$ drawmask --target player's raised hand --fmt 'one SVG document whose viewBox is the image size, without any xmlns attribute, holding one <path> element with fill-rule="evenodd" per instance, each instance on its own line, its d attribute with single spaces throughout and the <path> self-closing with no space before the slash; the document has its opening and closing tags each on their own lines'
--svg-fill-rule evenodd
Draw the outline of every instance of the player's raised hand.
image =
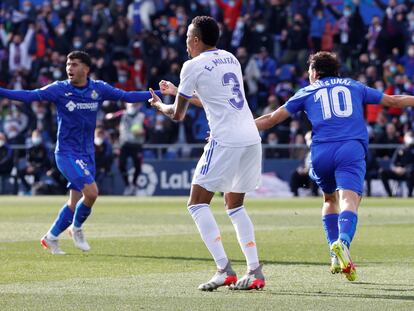
<svg viewBox="0 0 414 311">
<path fill-rule="evenodd" d="M 177 93 L 177 88 L 174 84 L 169 81 L 163 80 L 162 79 L 159 83 L 161 93 L 164 95 L 170 95 L 175 96 Z"/>
<path fill-rule="evenodd" d="M 151 105 L 153 107 L 157 109 L 158 110 L 160 109 L 161 99 L 157 96 L 152 88 L 149 88 L 149 90 L 151 94 L 152 98 L 151 97 L 148 101 Z"/>
</svg>

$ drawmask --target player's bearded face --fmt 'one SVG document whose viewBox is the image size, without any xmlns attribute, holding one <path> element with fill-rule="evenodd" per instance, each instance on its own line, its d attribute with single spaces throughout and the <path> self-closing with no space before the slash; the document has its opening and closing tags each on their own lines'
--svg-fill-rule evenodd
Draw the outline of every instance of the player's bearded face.
<svg viewBox="0 0 414 311">
<path fill-rule="evenodd" d="M 194 42 L 195 38 L 193 32 L 193 26 L 191 23 L 188 28 L 187 35 L 186 44 L 187 48 L 187 52 L 190 59 L 196 56 L 195 54 L 194 56 Z"/>
</svg>

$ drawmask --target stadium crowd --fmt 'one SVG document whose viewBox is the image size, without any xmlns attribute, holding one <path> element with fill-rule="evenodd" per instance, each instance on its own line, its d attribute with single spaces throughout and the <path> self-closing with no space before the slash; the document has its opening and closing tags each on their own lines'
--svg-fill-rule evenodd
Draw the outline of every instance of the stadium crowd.
<svg viewBox="0 0 414 311">
<path fill-rule="evenodd" d="M 414 5 L 413 1 L 381 0 L 309 0 L 204 0 L 192 1 L 170 0 L 51 0 L 14 1 L 4 0 L 0 4 L 0 86 L 13 89 L 36 89 L 57 80 L 66 79 L 65 64 L 67 54 L 73 50 L 84 50 L 91 55 L 93 62 L 91 78 L 101 79 L 123 90 L 146 90 L 150 87 L 157 89 L 159 80 L 166 79 L 177 85 L 182 64 L 188 58 L 185 45 L 187 26 L 193 17 L 199 15 L 210 15 L 220 22 L 221 36 L 218 47 L 234 52 L 242 65 L 246 95 L 253 114 L 257 116 L 270 112 L 282 105 L 299 88 L 308 84 L 307 59 L 312 52 L 324 50 L 337 52 L 342 61 L 341 72 L 387 94 L 414 94 Z M 97 153 L 97 174 L 109 171 L 113 160 L 118 159 L 120 171 L 125 175 L 125 159 L 132 156 L 138 175 L 141 158 L 156 157 L 152 150 L 142 150 L 142 144 L 204 143 L 208 133 L 208 126 L 204 111 L 192 105 L 183 124 L 173 122 L 145 103 L 131 104 L 106 101 L 99 113 L 95 141 Z M 0 176 L 8 176 L 14 167 L 24 189 L 30 186 L 25 181 L 26 175 L 34 176 L 35 180 L 42 174 L 52 175 L 59 184 L 53 163 L 41 155 L 40 151 L 49 154 L 56 137 L 55 105 L 45 102 L 35 102 L 29 105 L 0 98 Z M 410 109 L 384 109 L 376 105 L 366 105 L 366 121 L 371 143 L 391 144 L 392 148 L 376 149 L 370 158 L 373 178 L 390 179 L 400 177 L 414 181 L 413 153 L 398 157 L 404 148 L 411 150 L 414 141 L 403 136 L 414 126 L 414 112 Z M 263 142 L 270 147 L 265 153 L 268 158 L 290 157 L 302 159 L 307 155 L 303 150 L 271 148 L 279 144 L 305 144 L 305 134 L 311 129 L 305 115 L 296 115 L 277 127 L 262 133 Z M 165 158 L 198 156 L 201 150 L 188 148 L 167 148 L 162 152 Z M 375 162 L 379 159 L 396 161 L 395 166 L 404 167 L 404 172 L 383 172 Z M 20 145 L 28 148 L 12 150 L 9 145 Z M 53 191 L 64 191 L 63 183 Z M 173 98 L 165 98 L 165 102 L 172 102 Z M 394 146 L 405 142 L 405 147 Z"/>
</svg>

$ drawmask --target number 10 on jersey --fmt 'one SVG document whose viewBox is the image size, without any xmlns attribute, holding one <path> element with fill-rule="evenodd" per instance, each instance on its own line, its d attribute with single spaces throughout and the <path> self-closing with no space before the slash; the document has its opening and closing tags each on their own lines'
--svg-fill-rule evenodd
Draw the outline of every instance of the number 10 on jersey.
<svg viewBox="0 0 414 311">
<path fill-rule="evenodd" d="M 336 86 L 330 89 L 324 88 L 317 91 L 314 96 L 315 102 L 321 101 L 321 103 L 323 118 L 324 120 L 332 118 L 332 113 L 338 117 L 349 117 L 353 113 L 352 99 L 350 91 L 347 87 L 343 86 Z M 341 104 L 341 100 L 342 98 L 342 106 Z"/>
</svg>

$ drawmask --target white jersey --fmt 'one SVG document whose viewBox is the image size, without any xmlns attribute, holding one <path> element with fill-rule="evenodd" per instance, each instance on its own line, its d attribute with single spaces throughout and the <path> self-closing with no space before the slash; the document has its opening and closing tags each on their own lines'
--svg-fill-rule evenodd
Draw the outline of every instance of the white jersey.
<svg viewBox="0 0 414 311">
<path fill-rule="evenodd" d="M 245 96 L 242 73 L 240 64 L 234 55 L 224 50 L 215 49 L 203 52 L 199 56 L 185 62 L 181 71 L 178 91 L 180 95 L 189 98 L 195 93 L 202 101 L 210 127 L 210 137 L 216 141 L 219 145 L 233 147 L 240 147 L 253 145 L 262 142 L 252 114 L 250 110 Z"/>
</svg>

